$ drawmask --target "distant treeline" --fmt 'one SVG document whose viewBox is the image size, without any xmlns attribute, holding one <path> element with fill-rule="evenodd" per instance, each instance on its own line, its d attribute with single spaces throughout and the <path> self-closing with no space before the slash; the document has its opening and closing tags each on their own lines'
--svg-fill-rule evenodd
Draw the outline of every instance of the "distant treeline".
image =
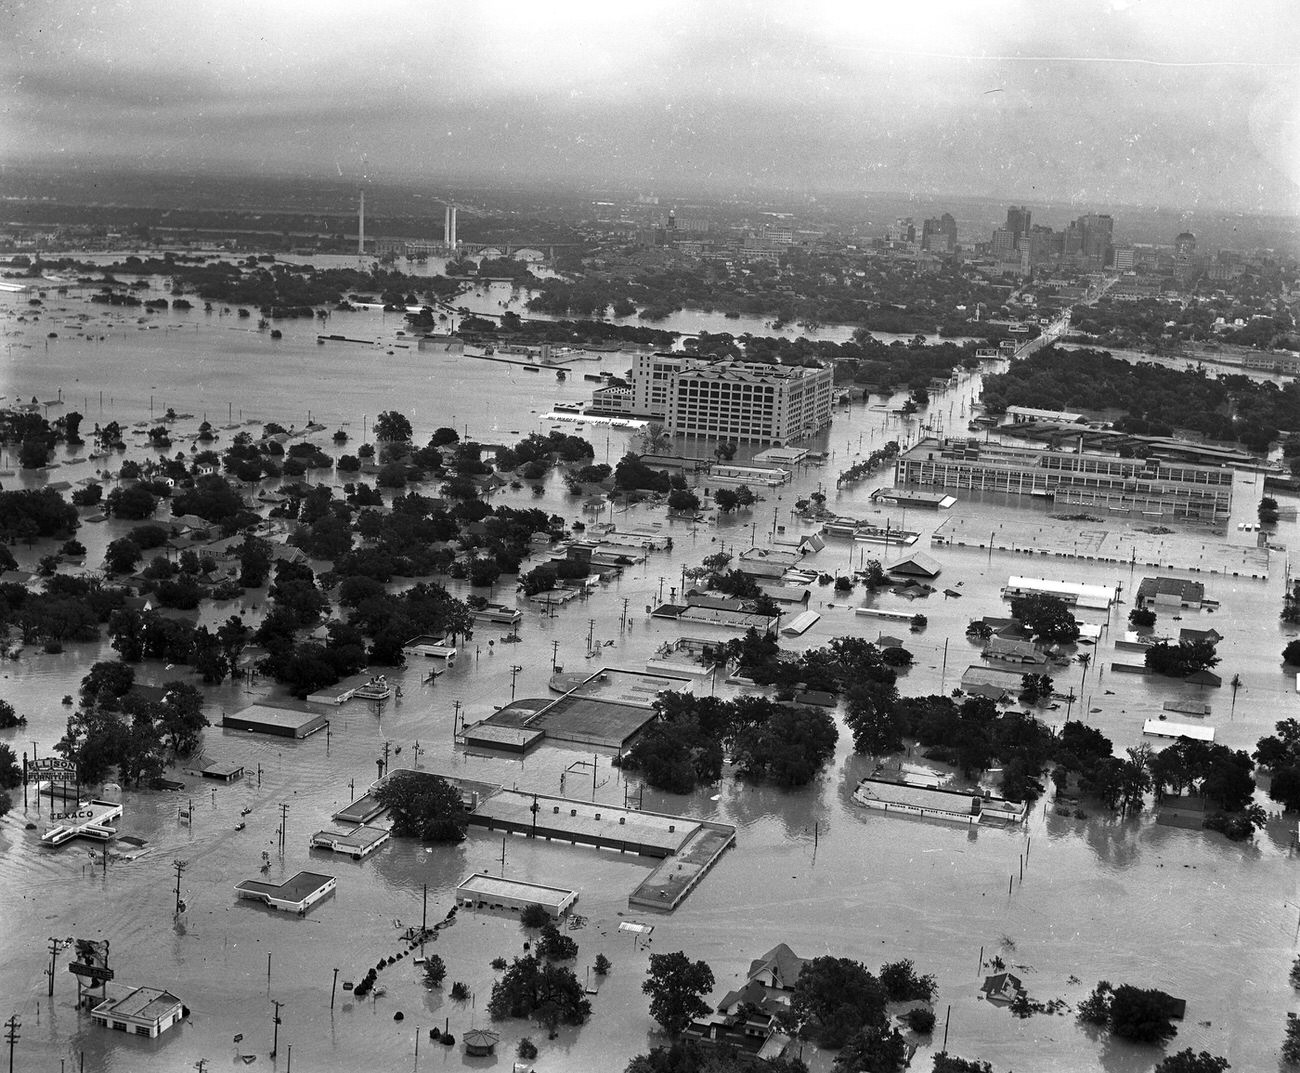
<svg viewBox="0 0 1300 1073">
<path fill-rule="evenodd" d="M 1212 439 L 1240 442 L 1251 450 L 1262 452 L 1283 432 L 1300 432 L 1300 387 L 1293 380 L 1280 388 L 1271 381 L 1259 382 L 1240 374 L 1209 376 L 1196 369 L 1173 369 L 1153 363 L 1129 363 L 1097 350 L 1061 351 L 1049 346 L 1010 366 L 1007 372 L 986 377 L 981 398 L 985 409 L 996 414 L 1013 405 L 1072 411 L 1120 411 L 1123 415 L 1114 423 L 1117 429 L 1138 434 L 1171 435 L 1176 430 L 1194 431 Z"/>
</svg>

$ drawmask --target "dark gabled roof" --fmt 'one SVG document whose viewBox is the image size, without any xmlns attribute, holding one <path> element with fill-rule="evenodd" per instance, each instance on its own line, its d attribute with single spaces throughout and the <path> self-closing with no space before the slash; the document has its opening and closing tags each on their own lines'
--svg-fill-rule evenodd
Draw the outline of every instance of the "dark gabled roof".
<svg viewBox="0 0 1300 1073">
<path fill-rule="evenodd" d="M 1150 599 L 1158 595 L 1177 596 L 1181 599 L 1200 601 L 1204 599 L 1204 584 L 1198 581 L 1163 577 L 1143 578 L 1139 586 L 1137 597 L 1140 600 Z"/>
<path fill-rule="evenodd" d="M 765 954 L 751 963 L 746 977 L 752 981 L 759 973 L 771 968 L 774 980 L 784 987 L 793 987 L 807 961 L 796 955 L 788 945 L 780 943 Z"/>
</svg>

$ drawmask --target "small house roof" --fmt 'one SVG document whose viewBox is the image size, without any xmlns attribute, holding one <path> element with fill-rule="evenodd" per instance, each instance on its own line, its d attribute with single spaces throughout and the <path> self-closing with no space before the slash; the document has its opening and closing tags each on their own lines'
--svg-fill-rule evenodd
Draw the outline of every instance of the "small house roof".
<svg viewBox="0 0 1300 1073">
<path fill-rule="evenodd" d="M 1002 972 L 986 978 L 980 990 L 986 993 L 994 993 L 1003 992 L 1009 987 L 1017 991 L 1024 991 L 1022 981 L 1012 973 Z"/>
<path fill-rule="evenodd" d="M 942 568 L 938 560 L 923 551 L 914 551 L 887 568 L 888 572 L 917 577 L 934 578 L 938 576 Z"/>
<path fill-rule="evenodd" d="M 793 987 L 807 961 L 800 957 L 785 943 L 781 943 L 751 963 L 746 977 L 751 981 L 761 972 L 771 969 L 774 980 L 784 987 Z"/>
</svg>

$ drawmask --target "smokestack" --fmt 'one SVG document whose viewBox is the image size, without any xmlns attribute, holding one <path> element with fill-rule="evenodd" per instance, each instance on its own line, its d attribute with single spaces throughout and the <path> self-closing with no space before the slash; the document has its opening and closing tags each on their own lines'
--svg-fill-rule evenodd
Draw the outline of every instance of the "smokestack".
<svg viewBox="0 0 1300 1073">
<path fill-rule="evenodd" d="M 457 230 L 457 207 L 453 205 L 450 210 L 451 232 L 450 244 L 454 250 L 458 245 Z"/>
<path fill-rule="evenodd" d="M 444 214 L 444 246 L 450 247 L 452 243 L 452 217 L 451 215 L 452 211 L 450 206 L 446 206 Z"/>
<path fill-rule="evenodd" d="M 365 202 L 364 191 L 360 192 L 359 215 L 359 227 L 358 246 L 357 251 L 359 256 L 364 255 L 365 233 Z"/>
</svg>

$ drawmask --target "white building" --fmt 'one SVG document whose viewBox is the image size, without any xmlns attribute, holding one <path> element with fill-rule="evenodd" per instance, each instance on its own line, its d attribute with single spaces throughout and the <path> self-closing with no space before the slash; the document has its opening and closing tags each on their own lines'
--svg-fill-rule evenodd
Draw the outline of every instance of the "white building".
<svg viewBox="0 0 1300 1073">
<path fill-rule="evenodd" d="M 143 987 L 130 987 L 111 995 L 92 1009 L 92 1019 L 102 1027 L 148 1037 L 155 1038 L 182 1020 L 184 1015 L 184 1007 L 178 998 L 165 990 Z"/>
<path fill-rule="evenodd" d="M 828 367 L 787 366 L 727 359 L 711 359 L 659 354 L 638 355 L 632 369 L 632 412 L 663 422 L 669 435 L 685 434 L 724 440 L 784 444 L 811 435 L 830 424 L 833 398 L 833 371 Z"/>
</svg>

